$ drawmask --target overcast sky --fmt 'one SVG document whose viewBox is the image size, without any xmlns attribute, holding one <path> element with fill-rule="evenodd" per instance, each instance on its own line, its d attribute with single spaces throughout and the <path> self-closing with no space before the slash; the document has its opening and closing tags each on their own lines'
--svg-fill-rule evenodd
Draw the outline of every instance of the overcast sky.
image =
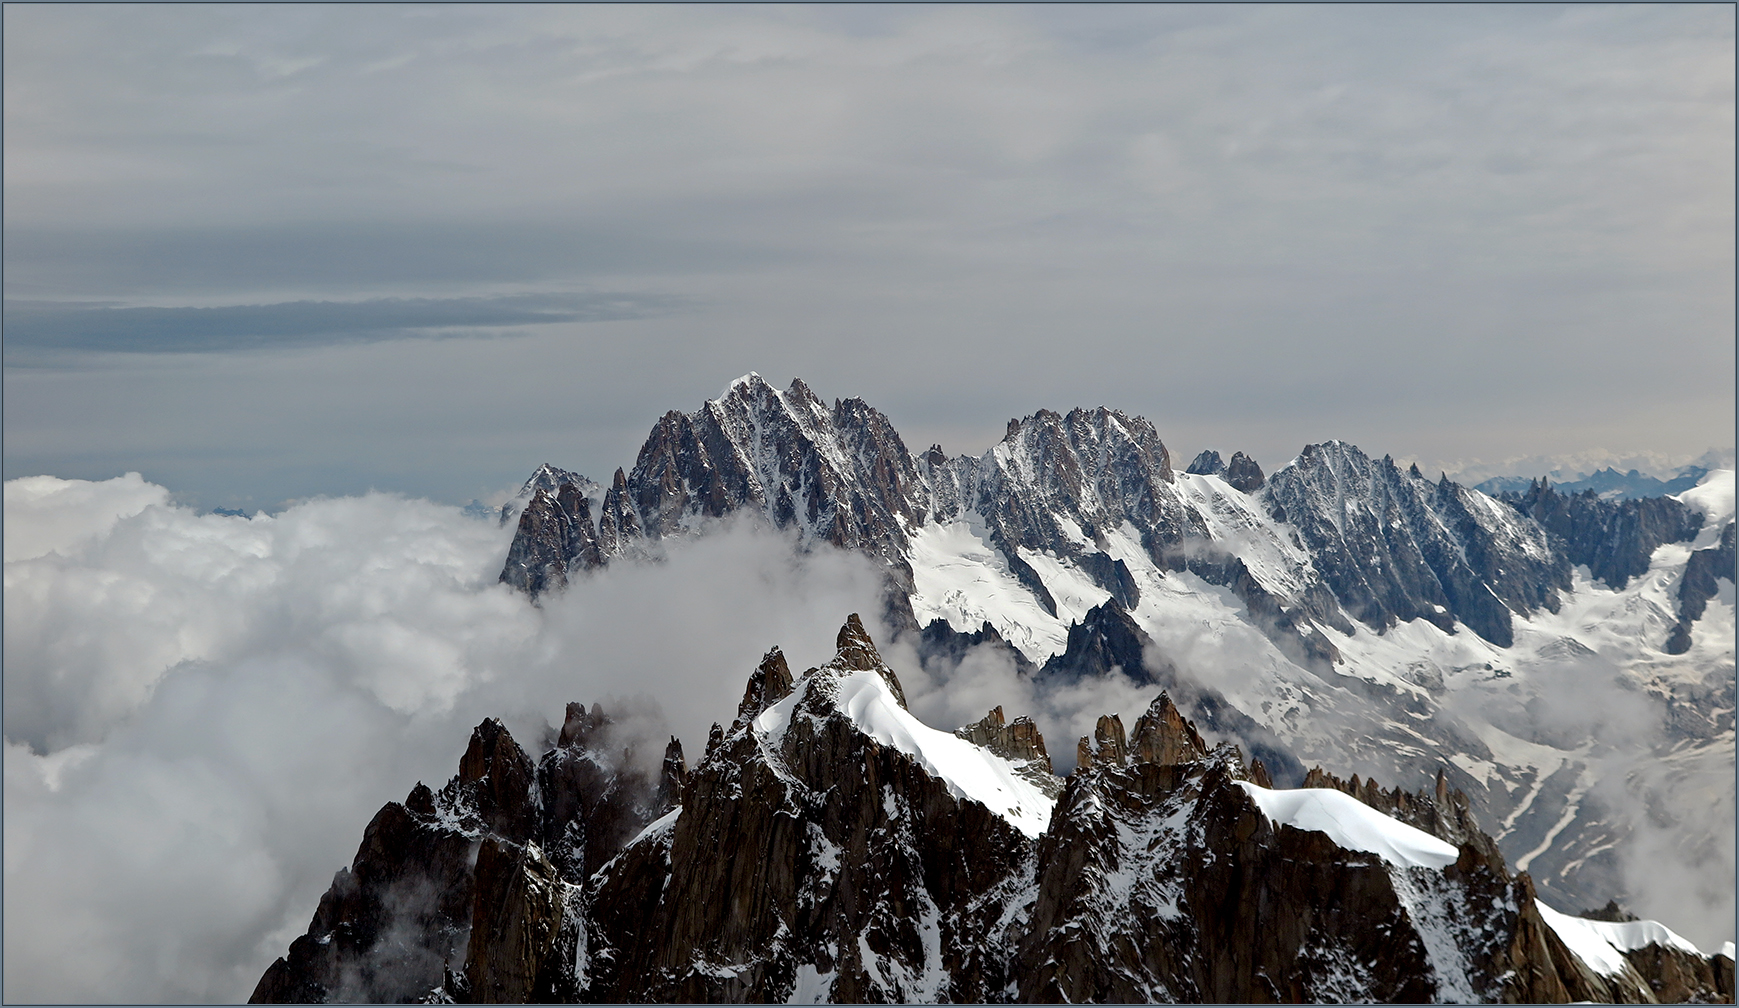
<svg viewBox="0 0 1739 1008">
<path fill-rule="evenodd" d="M 1308 442 L 1336 437 L 1433 466 L 1601 450 L 1688 456 L 1734 443 L 1734 8 L 1719 6 L 419 7 L 415 6 L 5 6 L 5 474 L 105 479 L 133 469 L 200 505 L 255 505 L 376 488 L 460 503 L 518 481 L 543 460 L 601 478 L 632 459 L 658 414 L 698 404 L 751 368 L 781 384 L 800 374 L 825 398 L 859 395 L 888 414 L 911 446 L 981 453 L 1017 414 L 1101 403 L 1150 417 L 1175 455 L 1244 449 L 1272 469 Z"/>
</svg>

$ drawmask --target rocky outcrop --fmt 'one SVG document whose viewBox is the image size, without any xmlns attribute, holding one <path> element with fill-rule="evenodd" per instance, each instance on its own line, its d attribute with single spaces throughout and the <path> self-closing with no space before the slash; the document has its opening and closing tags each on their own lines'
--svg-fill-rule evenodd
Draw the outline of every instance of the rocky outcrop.
<svg viewBox="0 0 1739 1008">
<path fill-rule="evenodd" d="M 615 472 L 611 486 L 602 498 L 598 523 L 598 551 L 606 562 L 621 556 L 634 554 L 644 535 L 638 515 L 634 509 L 625 474 L 620 467 Z"/>
<path fill-rule="evenodd" d="M 1660 1003 L 1731 1003 L 1733 999 L 1732 979 L 1733 961 L 1724 955 L 1707 956 L 1693 955 L 1682 949 L 1660 944 L 1651 944 L 1624 952 L 1629 965 L 1641 979 L 1650 995 Z"/>
<path fill-rule="evenodd" d="M 1717 545 L 1692 552 L 1686 564 L 1677 592 L 1678 619 L 1662 648 L 1667 654 L 1682 654 L 1690 650 L 1693 625 L 1703 614 L 1708 601 L 1718 594 L 1718 579 L 1725 579 L 1732 583 L 1736 576 L 1735 523 L 1728 522 Z"/>
<path fill-rule="evenodd" d="M 1119 673 L 1134 681 L 1161 690 L 1170 705 L 1173 695 L 1205 729 L 1251 752 L 1277 780 L 1295 786 L 1304 777 L 1304 769 L 1272 732 L 1228 701 L 1221 693 L 1187 678 L 1168 662 L 1146 633 L 1114 599 L 1089 611 L 1083 621 L 1070 627 L 1067 650 L 1045 663 L 1040 674 L 1045 680 L 1069 682 Z"/>
<path fill-rule="evenodd" d="M 1220 476 L 1228 484 L 1242 493 L 1253 493 L 1264 485 L 1265 477 L 1259 465 L 1243 452 L 1236 452 L 1228 463 L 1223 461 L 1217 451 L 1205 450 L 1199 454 L 1185 472 L 1192 474 Z"/>
<path fill-rule="evenodd" d="M 789 694 L 793 681 L 788 664 L 781 650 L 776 647 L 766 653 L 758 667 L 751 675 L 738 711 L 739 719 L 757 714 L 771 706 Z"/>
<path fill-rule="evenodd" d="M 1211 450 L 1202 450 L 1185 470 L 1186 474 L 1207 475 L 1223 475 L 1226 471 L 1226 465 L 1217 451 Z"/>
<path fill-rule="evenodd" d="M 1226 466 L 1225 479 L 1233 488 L 1247 494 L 1253 493 L 1265 485 L 1265 477 L 1259 465 L 1252 459 L 1241 452 L 1236 452 Z"/>
<path fill-rule="evenodd" d="M 1151 638 L 1134 621 L 1127 610 L 1113 599 L 1091 609 L 1081 621 L 1070 626 L 1066 651 L 1046 661 L 1040 673 L 1046 679 L 1075 680 L 1101 677 L 1118 673 L 1141 685 L 1165 684 L 1176 673 L 1154 647 Z"/>
<path fill-rule="evenodd" d="M 601 566 L 604 560 L 590 513 L 590 503 L 575 483 L 563 482 L 553 493 L 541 488 L 536 490 L 520 515 L 519 525 L 499 580 L 525 591 L 534 597 L 544 592 L 566 587 L 571 573 Z"/>
<path fill-rule="evenodd" d="M 1029 717 L 1018 717 L 1012 722 L 1007 722 L 1001 705 L 989 711 L 984 719 L 955 730 L 956 736 L 986 749 L 1011 763 L 1017 772 L 1053 800 L 1061 790 L 1063 782 L 1053 774 L 1051 761 L 1037 726 Z"/>
<path fill-rule="evenodd" d="M 1038 668 L 1018 650 L 1007 642 L 990 622 L 984 622 L 979 629 L 971 632 L 956 631 L 945 620 L 937 619 L 922 628 L 916 643 L 920 661 L 926 666 L 935 664 L 947 669 L 957 667 L 971 649 L 986 647 L 1015 668 L 1018 674 L 1030 674 Z"/>
<path fill-rule="evenodd" d="M 475 729 L 456 776 L 437 793 L 418 783 L 404 802 L 386 804 L 370 824 L 351 867 L 338 873 L 304 934 L 265 973 L 249 1001 L 256 1003 L 462 1001 L 572 1001 L 577 995 L 573 967 L 583 925 L 582 884 L 660 811 L 655 787 L 622 759 L 607 714 L 570 703 L 557 745 L 536 765 L 499 721 L 487 719 Z"/>
<path fill-rule="evenodd" d="M 1373 779 L 1362 782 L 1357 774 L 1346 782 L 1316 766 L 1306 774 L 1302 784 L 1306 788 L 1328 788 L 1340 791 L 1400 821 L 1438 837 L 1455 846 L 1471 846 L 1483 862 L 1501 868 L 1504 863 L 1499 847 L 1480 827 L 1465 793 L 1449 786 L 1446 773 L 1440 770 L 1432 787 L 1409 793 L 1398 787 L 1385 791 Z"/>
<path fill-rule="evenodd" d="M 504 526 L 517 519 L 534 495 L 541 490 L 553 499 L 557 496 L 561 485 L 573 484 L 582 496 L 594 501 L 600 499 L 603 487 L 581 474 L 558 468 L 545 462 L 537 468 L 520 488 L 515 497 L 504 503 L 498 510 L 498 524 Z"/>
</svg>

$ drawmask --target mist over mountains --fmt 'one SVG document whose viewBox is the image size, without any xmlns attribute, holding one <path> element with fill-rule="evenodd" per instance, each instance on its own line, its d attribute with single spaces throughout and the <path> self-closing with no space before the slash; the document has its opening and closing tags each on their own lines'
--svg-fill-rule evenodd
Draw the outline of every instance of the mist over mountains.
<svg viewBox="0 0 1739 1008">
<path fill-rule="evenodd" d="M 373 810 L 417 781 L 445 781 L 471 725 L 496 717 L 534 756 L 554 714 L 582 700 L 613 721 L 610 764 L 656 787 L 672 734 L 702 763 L 709 724 L 729 714 L 770 644 L 824 661 L 842 612 L 861 612 L 915 719 L 944 730 L 983 722 L 975 737 L 1029 763 L 1042 736 L 1054 773 L 1101 766 L 1106 715 L 1130 725 L 1164 690 L 1208 747 L 1233 744 L 1280 788 L 1302 785 L 1311 766 L 1413 792 L 1464 792 L 1467 821 L 1559 911 L 1619 902 L 1710 949 L 1731 937 L 1732 482 L 1719 471 L 1679 497 L 1612 502 L 1543 489 L 1496 499 L 1330 441 L 1270 474 L 1235 452 L 1176 463 L 1147 421 L 1103 407 L 1016 417 L 1002 442 L 980 458 L 910 452 L 883 415 L 861 400 L 822 401 L 801 382 L 779 391 L 751 374 L 693 413 L 667 412 L 630 468 L 599 482 L 546 465 L 503 510 L 483 516 L 383 495 L 308 502 L 271 516 L 198 515 L 136 476 L 96 484 L 43 477 L 7 482 L 7 842 L 33 871 L 8 877 L 8 911 L 48 914 L 65 925 L 8 930 L 7 996 L 227 1000 L 243 996 L 298 934 Z M 186 907 L 171 928 L 147 926 L 157 905 Z"/>
<path fill-rule="evenodd" d="M 1717 583 L 1681 575 L 1681 563 L 1731 572 L 1731 474 L 1714 476 L 1682 498 L 1614 500 L 1565 496 L 1546 486 L 1497 499 L 1338 442 L 1311 446 L 1267 477 L 1249 457 L 1205 452 L 1180 473 L 1150 423 L 1103 407 L 1010 420 L 1004 440 L 981 457 L 909 452 L 885 417 L 860 399 L 822 401 L 799 379 L 782 392 L 751 372 L 693 413 L 668 412 L 655 426 L 631 471 L 617 470 L 609 487 L 546 466 L 522 488 L 518 531 L 501 579 L 534 594 L 698 528 L 708 519 L 748 511 L 809 541 L 863 552 L 884 568 L 888 625 L 939 647 L 952 636 L 989 633 L 1015 663 L 1029 663 L 1039 691 L 1117 671 L 1124 680 L 1198 696 L 1190 714 L 1250 751 L 1286 752 L 1282 767 L 1313 759 L 1389 780 L 1427 780 L 1444 766 L 1546 892 L 1592 907 L 1675 870 L 1654 859 L 1630 881 L 1621 838 L 1655 828 L 1635 808 L 1667 806 L 1709 841 L 1728 832 L 1706 813 L 1731 801 L 1690 781 L 1731 762 L 1731 637 L 1718 623 L 1689 630 Z M 1702 844 L 1682 865 L 1686 889 L 1698 890 L 1691 862 L 1730 863 Z M 1671 751 L 1673 771 L 1662 776 L 1654 760 Z"/>
</svg>

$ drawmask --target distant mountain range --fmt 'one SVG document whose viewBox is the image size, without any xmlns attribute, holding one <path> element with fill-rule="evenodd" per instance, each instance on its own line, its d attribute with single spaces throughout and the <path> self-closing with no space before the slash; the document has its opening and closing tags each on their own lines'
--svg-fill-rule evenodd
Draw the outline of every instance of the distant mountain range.
<svg viewBox="0 0 1739 1008">
<path fill-rule="evenodd" d="M 847 625 L 835 663 L 794 678 L 775 651 L 755 674 L 733 727 L 717 729 L 692 774 L 673 739 L 665 781 L 632 783 L 574 742 L 608 712 L 571 709 L 562 739 L 539 764 L 486 723 L 453 784 L 388 807 L 290 955 L 263 978 L 256 1000 L 425 995 L 456 999 L 779 1000 L 1629 1000 L 1732 996 L 1731 956 L 1707 958 L 1659 926 L 1605 928 L 1552 912 L 1636 897 L 1623 865 L 1643 808 L 1693 852 L 1732 828 L 1734 474 L 1717 469 L 1673 497 L 1577 495 L 1535 480 L 1490 495 L 1333 441 L 1310 446 L 1270 475 L 1244 454 L 1202 453 L 1180 472 L 1149 422 L 1105 407 L 1023 417 L 982 457 L 910 452 L 884 415 L 857 398 L 824 403 L 799 379 L 782 391 L 750 373 L 693 413 L 666 412 L 629 469 L 602 483 L 546 464 L 499 514 L 516 529 L 500 579 L 536 598 L 744 514 L 791 532 L 804 547 L 858 550 L 886 572 L 883 621 L 940 681 L 974 648 L 1000 654 L 1041 692 L 1114 676 L 1161 695 L 1130 731 L 1111 713 L 1075 747 L 1075 773 L 1057 779 L 1033 723 L 993 715 L 950 736 L 918 724 L 860 624 Z M 380 951 L 403 914 L 386 894 L 407 878 L 429 893 L 401 953 Z M 1276 913 L 1271 935 L 1224 907 Z M 1602 720 L 1606 707 L 1647 710 L 1635 725 Z M 1208 867 L 1237 864 L 1240 889 Z"/>
<path fill-rule="evenodd" d="M 1552 483 L 1552 488 L 1562 495 L 1574 495 L 1590 492 L 1605 500 L 1618 500 L 1675 495 L 1695 487 L 1710 470 L 1700 465 L 1688 465 L 1677 470 L 1670 479 L 1662 480 L 1634 469 L 1621 473 L 1611 468 L 1604 468 L 1578 480 Z M 1493 477 L 1475 485 L 1475 489 L 1494 496 L 1503 492 L 1524 493 L 1535 479 L 1531 477 Z"/>
</svg>

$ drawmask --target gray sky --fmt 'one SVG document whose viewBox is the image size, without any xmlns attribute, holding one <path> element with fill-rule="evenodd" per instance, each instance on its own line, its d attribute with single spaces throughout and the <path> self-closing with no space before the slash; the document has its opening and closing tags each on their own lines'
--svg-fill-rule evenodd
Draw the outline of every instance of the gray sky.
<svg viewBox="0 0 1739 1008">
<path fill-rule="evenodd" d="M 1734 12 L 1732 6 L 951 7 L 85 6 L 5 6 L 5 474 L 105 478 L 133 469 L 200 504 L 273 506 L 287 499 L 376 488 L 461 502 L 518 481 L 543 460 L 601 477 L 632 459 L 658 414 L 698 403 L 751 368 L 781 384 L 799 374 L 827 398 L 859 395 L 888 413 L 911 447 L 980 453 L 1016 414 L 1102 403 L 1150 417 L 1176 455 L 1245 449 L 1272 469 L 1307 442 L 1336 437 L 1433 466 L 1593 451 L 1689 455 L 1734 443 Z"/>
</svg>

